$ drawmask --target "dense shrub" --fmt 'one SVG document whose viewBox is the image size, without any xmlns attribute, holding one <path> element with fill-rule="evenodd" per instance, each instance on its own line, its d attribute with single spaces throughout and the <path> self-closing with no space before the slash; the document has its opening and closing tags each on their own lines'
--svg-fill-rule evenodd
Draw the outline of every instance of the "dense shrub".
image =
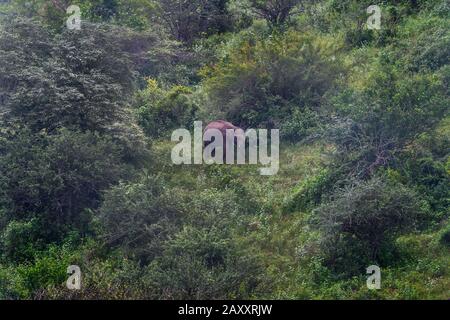
<svg viewBox="0 0 450 320">
<path fill-rule="evenodd" d="M 314 176 L 301 182 L 292 192 L 292 195 L 286 199 L 284 209 L 289 212 L 300 211 L 306 211 L 314 209 L 317 205 L 321 203 L 322 198 L 326 195 L 326 193 L 332 189 L 332 183 L 334 179 L 331 173 L 327 170 L 323 170 Z"/>
<path fill-rule="evenodd" d="M 5 24 L 0 34 L 0 53 L 5 58 L 0 61 L 0 79 L 2 108 L 5 112 L 1 115 L 9 122 L 27 125 L 34 133 L 44 129 L 50 132 L 62 127 L 81 130 L 103 131 L 117 122 L 128 122 L 126 105 L 133 89 L 133 75 L 130 58 L 122 49 L 124 44 L 120 38 L 121 33 L 98 26 L 86 26 L 79 32 L 66 31 L 61 35 L 54 35 L 37 22 L 21 19 L 17 19 Z"/>
<path fill-rule="evenodd" d="M 149 266 L 146 279 L 155 289 L 152 293 L 157 297 L 167 299 L 246 299 L 255 290 L 259 282 L 260 267 L 255 259 L 255 255 L 239 248 L 236 242 L 228 235 L 226 230 L 214 228 L 208 229 L 199 229 L 186 227 L 171 240 L 165 244 L 165 250 L 162 256 Z"/>
<path fill-rule="evenodd" d="M 154 137 L 170 136 L 172 130 L 184 127 L 190 129 L 193 125 L 198 107 L 192 96 L 192 92 L 189 88 L 181 86 L 176 86 L 166 90 L 159 88 L 156 81 L 149 79 L 147 88 L 138 94 L 136 105 L 138 106 L 137 113 L 139 122 L 147 136 Z"/>
<path fill-rule="evenodd" d="M 320 117 L 318 113 L 308 108 L 302 109 L 294 109 L 291 115 L 285 121 L 281 123 L 280 134 L 282 135 L 282 139 L 293 141 L 301 141 L 305 139 L 313 136 L 319 125 L 320 121 Z"/>
<path fill-rule="evenodd" d="M 401 39 L 396 46 L 396 52 L 398 60 L 407 68 L 415 72 L 420 71 L 435 71 L 449 64 L 449 49 L 450 43 L 449 20 L 444 18 L 425 16 L 419 16 L 418 18 L 409 20 L 399 31 Z"/>
<path fill-rule="evenodd" d="M 308 1 L 302 0 L 249 0 L 250 7 L 256 14 L 258 16 L 265 19 L 271 24 L 275 26 L 279 26 L 282 25 L 288 21 L 294 8 Z"/>
<path fill-rule="evenodd" d="M 439 215 L 447 214 L 446 210 L 450 207 L 450 177 L 448 172 L 446 172 L 444 164 L 438 161 L 436 161 L 430 158 L 423 158 L 415 159 L 413 158 L 405 161 L 406 168 L 408 169 L 404 171 L 405 176 L 407 176 L 410 183 L 415 186 L 422 195 L 427 196 L 429 202 L 435 212 L 441 214 Z M 436 218 L 441 218 L 438 214 Z"/>
<path fill-rule="evenodd" d="M 104 201 L 100 210 L 99 220 L 103 237 L 108 247 L 121 249 L 124 255 L 142 263 L 147 263 L 161 253 L 163 242 L 180 227 L 180 221 L 183 211 L 180 202 L 170 189 L 165 188 L 163 183 L 157 179 L 149 177 L 138 183 L 118 185 L 106 193 Z"/>
<path fill-rule="evenodd" d="M 172 0 L 158 0 L 160 11 L 159 16 L 162 25 L 166 26 L 174 37 L 178 40 L 190 43 L 195 39 L 199 37 L 206 36 L 217 33 L 222 33 L 231 30 L 233 26 L 233 19 L 228 11 L 228 0 L 216 0 L 206 1 L 194 0 L 190 1 Z"/>
<path fill-rule="evenodd" d="M 325 134 L 338 146 L 338 163 L 344 163 L 352 175 L 360 177 L 366 177 L 372 175 L 377 168 L 393 164 L 401 151 L 419 135 L 438 126 L 440 120 L 448 113 L 448 97 L 445 76 L 437 74 L 415 74 L 407 78 L 403 77 L 401 71 L 389 66 L 389 54 L 385 53 L 380 60 L 379 68 L 370 74 L 367 86 L 362 90 L 354 90 L 341 92 L 333 101 L 333 105 L 337 110 L 339 117 L 332 119 L 333 127 Z"/>
<path fill-rule="evenodd" d="M 42 248 L 43 243 L 37 239 L 36 235 L 40 233 L 40 225 L 36 218 L 31 218 L 33 219 L 24 222 L 12 220 L 8 224 L 3 230 L 0 240 L 3 258 L 9 259 L 16 262 L 24 262 L 32 259 L 36 251 Z"/>
<path fill-rule="evenodd" d="M 88 224 L 90 217 L 89 208 L 95 208 L 99 206 L 102 192 L 120 180 L 130 178 L 133 173 L 133 167 L 124 163 L 124 150 L 111 139 L 89 132 L 83 133 L 60 130 L 59 134 L 49 135 L 42 133 L 38 135 L 32 135 L 28 132 L 20 132 L 8 136 L 8 142 L 0 148 L 0 164 L 1 180 L 5 187 L 2 191 L 2 200 L 5 204 L 7 221 L 16 219 L 24 228 L 30 219 L 34 219 L 33 225 L 38 224 L 31 229 L 37 232 L 26 235 L 35 241 L 42 238 L 46 241 L 53 241 L 62 239 L 66 233 L 74 228 L 85 233 L 90 229 Z"/>
<path fill-rule="evenodd" d="M 332 87 L 339 71 L 339 67 L 336 59 L 337 51 L 339 44 L 331 39 L 320 38 L 312 34 L 300 34 L 292 31 L 282 35 L 275 33 L 265 40 L 254 36 L 244 37 L 234 46 L 218 64 L 209 69 L 203 70 L 203 74 L 208 75 L 205 85 L 216 113 L 237 124 L 244 127 L 255 126 L 265 126 L 270 127 L 279 126 L 282 121 L 291 117 L 295 109 L 318 108 L 323 100 L 324 96 Z"/>
<path fill-rule="evenodd" d="M 357 182 L 345 189 L 336 191 L 331 201 L 323 204 L 313 212 L 312 222 L 323 235 L 322 242 L 323 249 L 327 257 L 327 265 L 338 272 L 349 274 L 361 272 L 362 268 L 366 267 L 371 264 L 384 265 L 392 259 L 391 255 L 394 249 L 393 242 L 396 236 L 414 229 L 425 216 L 418 195 L 412 191 L 399 184 L 392 184 L 384 181 L 379 178 L 374 178 L 366 182 Z"/>
</svg>

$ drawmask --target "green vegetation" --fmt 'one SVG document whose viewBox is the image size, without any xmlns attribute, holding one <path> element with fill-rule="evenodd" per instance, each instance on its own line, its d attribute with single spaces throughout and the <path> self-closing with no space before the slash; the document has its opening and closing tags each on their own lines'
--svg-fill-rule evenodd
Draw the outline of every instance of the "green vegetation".
<svg viewBox="0 0 450 320">
<path fill-rule="evenodd" d="M 17 0 L 0 2 L 0 299 L 450 299 L 450 117 L 449 113 L 450 47 L 449 5 L 447 0 L 381 1 L 381 30 L 367 30 L 367 8 L 372 1 L 342 0 L 222 0 L 200 1 L 157 0 L 118 0 L 72 1 L 82 12 L 81 30 L 67 29 L 66 1 Z M 280 172 L 272 177 L 260 176 L 256 166 L 173 165 L 170 158 L 172 130 L 180 128 L 192 129 L 194 120 L 206 122 L 222 118 L 244 128 L 277 128 L 281 129 Z M 78 292 L 66 289 L 67 266 L 80 265 L 83 285 Z M 382 289 L 366 289 L 366 268 L 372 264 L 382 267 Z"/>
</svg>

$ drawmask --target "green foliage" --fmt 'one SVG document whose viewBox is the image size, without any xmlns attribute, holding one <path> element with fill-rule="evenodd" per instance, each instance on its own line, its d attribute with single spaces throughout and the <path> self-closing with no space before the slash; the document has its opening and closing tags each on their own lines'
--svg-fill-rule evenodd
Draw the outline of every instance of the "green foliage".
<svg viewBox="0 0 450 320">
<path fill-rule="evenodd" d="M 323 12 L 325 24 L 327 30 L 338 30 L 344 34 L 346 44 L 351 47 L 361 47 L 370 44 L 377 46 L 384 46 L 390 43 L 399 41 L 402 37 L 397 34 L 398 27 L 404 19 L 418 12 L 433 9 L 440 0 L 428 1 L 412 1 L 408 0 L 402 1 L 384 1 L 377 3 L 367 0 L 362 1 L 358 0 L 332 0 L 325 2 L 325 8 Z M 370 5 L 378 5 L 381 10 L 381 30 L 368 30 L 366 23 L 370 15 L 366 10 Z"/>
<path fill-rule="evenodd" d="M 195 120 L 195 115 L 198 108 L 192 96 L 192 92 L 189 88 L 181 86 L 175 86 L 166 91 L 158 87 L 157 83 L 150 79 L 146 89 L 139 93 L 136 104 L 138 106 L 137 110 L 138 120 L 144 131 L 149 137 L 155 137 L 170 136 L 172 130 L 180 128 L 190 128 Z"/>
<path fill-rule="evenodd" d="M 339 273 L 352 274 L 357 274 L 366 266 L 373 264 L 386 265 L 388 261 L 392 261 L 393 248 L 393 242 L 398 235 L 413 230 L 425 217 L 418 195 L 400 184 L 391 184 L 376 177 L 366 182 L 356 182 L 343 190 L 338 190 L 329 202 L 323 204 L 313 212 L 312 222 L 322 234 L 322 248 L 327 260 L 326 264 Z"/>
<path fill-rule="evenodd" d="M 296 109 L 308 108 L 318 108 L 328 90 L 332 88 L 339 69 L 336 59 L 336 51 L 339 44 L 331 39 L 316 37 L 311 34 L 299 34 L 291 30 L 285 34 L 274 33 L 266 39 L 260 39 L 250 35 L 248 39 L 244 38 L 228 52 L 219 64 L 202 72 L 209 77 L 205 80 L 205 86 L 215 107 L 220 106 L 216 113 L 242 126 L 266 126 L 273 127 L 291 116 Z"/>
<path fill-rule="evenodd" d="M 308 211 L 314 209 L 321 201 L 326 192 L 332 188 L 331 184 L 333 180 L 333 178 L 328 169 L 324 169 L 316 175 L 310 178 L 305 180 L 298 185 L 292 192 L 292 194 L 287 200 L 284 207 L 284 211 L 292 212 L 297 211 Z"/>
<path fill-rule="evenodd" d="M 74 0 L 69 3 L 81 6 L 81 30 L 66 29 L 68 1 L 17 0 L 0 3 L 0 246 L 0 299 L 447 299 L 450 282 L 449 244 L 450 154 L 448 0 L 357 1 L 261 0 Z M 256 166 L 176 166 L 170 162 L 170 132 L 177 128 L 192 128 L 192 121 L 225 119 L 243 127 L 281 129 L 280 168 L 278 176 L 259 176 Z M 366 267 L 374 263 L 382 267 L 382 289 L 374 291 L 366 288 Z M 75 264 L 82 268 L 82 290 L 72 291 L 65 287 L 67 266 Z M 381 6 L 381 30 L 367 30 L 368 5 Z"/>
<path fill-rule="evenodd" d="M 419 135 L 437 127 L 440 121 L 448 112 L 448 95 L 445 77 L 439 74 L 413 74 L 409 77 L 404 77 L 401 71 L 389 65 L 389 54 L 385 53 L 380 58 L 380 66 L 369 76 L 367 85 L 362 91 L 358 90 L 346 91 L 340 94 L 334 99 L 333 104 L 340 117 L 333 120 L 332 128 L 326 133 L 338 148 L 338 161 L 348 166 L 348 171 L 352 176 L 365 177 L 372 175 L 378 167 L 392 165 L 400 152 Z"/>
<path fill-rule="evenodd" d="M 278 26 L 282 25 L 287 22 L 294 8 L 307 1 L 301 0 L 249 0 L 250 5 L 257 15 L 263 18 L 273 25 Z"/>
<path fill-rule="evenodd" d="M 28 126 L 34 133 L 44 129 L 50 132 L 62 127 L 78 130 L 104 131 L 116 123 L 129 123 L 125 106 L 133 88 L 133 73 L 131 69 L 131 62 L 125 52 L 121 49 L 120 34 L 102 27 L 92 26 L 85 26 L 80 32 L 66 31 L 60 36 L 53 35 L 38 23 L 22 19 L 15 19 L 3 26 L 0 36 L 0 51 L 3 58 L 0 63 L 0 77 L 3 117 L 10 123 Z"/>
<path fill-rule="evenodd" d="M 2 251 L 4 257 L 17 262 L 23 262 L 32 259 L 35 252 L 40 249 L 39 242 L 36 241 L 35 235 L 39 233 L 39 229 L 40 225 L 35 217 L 30 220 L 25 222 L 11 220 L 3 231 L 1 239 Z"/>
<path fill-rule="evenodd" d="M 183 208 L 180 207 L 179 200 L 172 190 L 167 190 L 160 180 L 148 176 L 142 182 L 128 185 L 121 184 L 113 188 L 105 195 L 105 199 L 100 210 L 99 220 L 104 238 L 109 247 L 120 247 L 125 255 L 143 263 L 150 261 L 161 252 L 163 242 L 179 228 Z"/>
<path fill-rule="evenodd" d="M 292 141 L 300 141 L 313 135 L 314 132 L 317 128 L 320 122 L 320 118 L 318 113 L 308 108 L 302 109 L 294 109 L 290 117 L 284 121 L 281 125 L 280 133 L 282 134 L 282 138 Z"/>
<path fill-rule="evenodd" d="M 450 43 L 449 20 L 444 18 L 437 17 L 419 16 L 418 18 L 408 20 L 400 30 L 400 40 L 398 45 L 397 54 L 398 59 L 410 70 L 415 72 L 420 71 L 435 71 L 449 64 L 449 59 L 448 50 Z"/>
<path fill-rule="evenodd" d="M 29 255 L 30 248 L 13 252 L 11 246 L 16 245 L 22 246 L 11 232 L 22 232 L 25 227 L 29 232 L 28 239 L 33 241 L 33 247 L 61 240 L 73 229 L 87 234 L 90 229 L 91 209 L 98 208 L 103 191 L 120 180 L 131 178 L 134 168 L 149 158 L 143 134 L 134 121 L 130 110 L 126 107 L 127 99 L 131 96 L 133 75 L 129 58 L 121 48 L 119 36 L 104 27 L 92 26 L 79 33 L 64 32 L 59 36 L 51 33 L 38 23 L 25 19 L 13 19 L 6 22 L 0 34 L 0 49 L 5 58 L 0 63 L 2 72 L 0 77 L 2 108 L 1 121 L 3 125 L 0 158 L 1 183 L 4 187 L 1 195 L 6 211 L 4 228 L 10 222 L 6 240 L 6 253 L 12 260 Z"/>
<path fill-rule="evenodd" d="M 35 261 L 31 264 L 27 264 L 21 265 L 17 268 L 17 272 L 22 281 L 23 290 L 29 294 L 32 293 L 36 293 L 40 290 L 44 289 L 54 284 L 63 283 L 67 280 L 67 275 L 66 271 L 68 266 L 72 264 L 72 253 L 70 248 L 65 247 L 59 248 L 52 245 L 48 250 L 39 254 L 35 257 Z"/>
<path fill-rule="evenodd" d="M 66 12 L 69 5 L 78 5 L 80 8 L 81 16 L 83 23 L 87 20 L 95 22 L 110 22 L 138 30 L 142 30 L 151 26 L 152 21 L 156 14 L 158 6 L 157 1 L 149 0 L 77 0 L 71 1 L 68 5 L 67 1 L 57 0 L 52 1 L 42 0 L 14 0 L 8 8 L 8 12 L 14 14 L 19 14 L 23 16 L 37 18 L 48 27 L 59 32 L 62 31 L 69 16 Z"/>
<path fill-rule="evenodd" d="M 165 251 L 163 256 L 150 265 L 148 272 L 149 280 L 157 289 L 155 298 L 178 299 L 192 298 L 197 299 L 230 299 L 248 298 L 258 284 L 258 267 L 255 262 L 255 257 L 249 252 L 243 252 L 232 239 L 226 235 L 226 229 L 205 229 L 185 228 L 165 245 Z"/>
<path fill-rule="evenodd" d="M 48 135 L 44 133 L 34 136 L 25 131 L 10 135 L 7 144 L 2 146 L 0 161 L 1 179 L 6 187 L 2 192 L 3 200 L 6 204 L 7 218 L 13 220 L 34 219 L 38 226 L 31 229 L 37 233 L 31 233 L 27 236 L 34 240 L 43 239 L 51 241 L 60 239 L 73 228 L 86 233 L 89 229 L 87 223 L 90 219 L 90 213 L 85 209 L 96 208 L 99 204 L 102 191 L 122 179 L 130 177 L 133 168 L 123 163 L 125 156 L 124 149 L 114 143 L 111 138 L 104 138 L 89 132 L 81 133 L 62 130 L 56 135 Z"/>
<path fill-rule="evenodd" d="M 79 251 L 75 250 L 74 247 L 67 243 L 59 247 L 51 244 L 48 249 L 41 251 L 34 251 L 33 259 L 26 263 L 22 263 L 11 267 L 0 265 L 0 299 L 42 299 L 44 291 L 56 285 L 65 285 L 67 277 L 66 271 L 69 265 L 79 263 Z"/>
<path fill-rule="evenodd" d="M 133 288 L 141 287 L 145 288 L 140 294 L 147 299 L 163 298 L 172 299 L 191 298 L 200 299 L 208 297 L 225 298 L 248 297 L 260 281 L 254 271 L 258 268 L 257 257 L 242 253 L 244 249 L 233 239 L 230 226 L 242 220 L 243 208 L 235 202 L 232 192 L 223 193 L 216 191 L 197 192 L 180 189 L 168 189 L 164 181 L 148 176 L 139 184 L 117 186 L 106 195 L 104 204 L 100 210 L 100 223 L 107 246 L 120 249 L 122 254 L 142 265 L 140 277 L 134 279 Z"/>
<path fill-rule="evenodd" d="M 222 33 L 228 31 L 232 25 L 233 20 L 228 13 L 227 6 L 228 0 L 213 0 L 209 1 L 193 0 L 189 1 L 175 0 L 159 0 L 159 6 L 161 11 L 159 15 L 162 24 L 166 26 L 177 40 L 183 41 L 189 43 L 199 37 L 206 36 L 217 33 Z"/>
<path fill-rule="evenodd" d="M 443 163 L 434 160 L 430 158 L 422 158 L 416 159 L 412 158 L 405 161 L 406 162 L 407 170 L 405 170 L 405 174 L 408 178 L 410 183 L 417 186 L 418 191 L 423 195 L 428 196 L 428 201 L 431 205 L 434 211 L 443 215 L 449 213 L 444 211 L 447 211 L 450 205 L 450 176 L 446 171 Z M 441 218 L 438 214 L 436 218 Z"/>
<path fill-rule="evenodd" d="M 158 11 L 158 6 L 157 1 L 149 0 L 96 0 L 92 1 L 80 0 L 73 3 L 74 4 L 78 4 L 80 7 L 84 17 L 92 21 L 106 21 L 115 23 L 119 25 L 126 26 L 136 30 L 144 30 L 153 27 L 154 19 Z"/>
</svg>

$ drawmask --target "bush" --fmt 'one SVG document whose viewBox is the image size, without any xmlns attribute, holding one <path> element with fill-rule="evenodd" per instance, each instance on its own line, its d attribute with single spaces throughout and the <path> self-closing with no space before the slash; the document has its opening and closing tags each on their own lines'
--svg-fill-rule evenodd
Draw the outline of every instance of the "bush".
<svg viewBox="0 0 450 320">
<path fill-rule="evenodd" d="M 296 6 L 299 6 L 308 1 L 302 0 L 273 0 L 269 1 L 265 0 L 249 0 L 249 3 L 253 11 L 255 11 L 256 15 L 263 18 L 272 25 L 277 27 L 281 26 L 288 21 L 291 15 L 291 11 L 293 11 Z"/>
<path fill-rule="evenodd" d="M 366 178 L 374 174 L 378 168 L 392 165 L 408 144 L 421 134 L 436 128 L 440 121 L 447 113 L 448 97 L 445 76 L 437 74 L 417 74 L 405 78 L 399 70 L 388 65 L 390 57 L 386 52 L 380 60 L 378 68 L 374 69 L 368 80 L 368 85 L 362 90 L 349 90 L 341 92 L 333 101 L 333 107 L 337 109 L 338 117 L 333 120 L 333 126 L 326 134 L 338 148 L 335 161 L 346 166 L 349 174 L 361 178 Z"/>
<path fill-rule="evenodd" d="M 185 1 L 175 0 L 158 0 L 161 11 L 159 15 L 161 23 L 169 29 L 174 37 L 178 40 L 190 43 L 195 39 L 206 35 L 210 35 L 216 33 L 222 33 L 228 31 L 232 28 L 232 21 L 231 16 L 228 11 L 228 0 L 212 0 L 207 2 L 198 0 Z"/>
<path fill-rule="evenodd" d="M 393 242 L 398 235 L 415 229 L 418 224 L 424 216 L 418 196 L 414 192 L 399 184 L 390 184 L 378 178 L 373 178 L 366 182 L 357 181 L 352 185 L 341 190 L 336 191 L 330 202 L 323 204 L 313 212 L 312 223 L 322 234 L 322 245 L 327 258 L 327 264 L 338 273 L 343 272 L 348 274 L 361 272 L 368 262 L 382 266 L 389 261 L 393 261 L 391 256 L 394 251 Z"/>
<path fill-rule="evenodd" d="M 407 168 L 404 173 L 404 174 L 408 179 L 411 184 L 415 186 L 418 191 L 423 195 L 427 197 L 427 199 L 430 204 L 433 211 L 442 215 L 446 215 L 446 212 L 450 205 L 450 175 L 446 172 L 444 164 L 431 158 L 421 158 L 417 159 L 411 158 L 404 161 Z M 437 218 L 443 218 L 438 216 L 437 216 Z"/>
<path fill-rule="evenodd" d="M 448 19 L 434 17 L 426 16 L 420 16 L 414 19 L 410 19 L 400 30 L 399 36 L 401 40 L 397 46 L 395 53 L 399 60 L 405 67 L 414 72 L 423 71 L 436 71 L 450 63 L 448 52 L 448 48 L 450 45 L 450 35 L 448 31 L 450 27 Z"/>
<path fill-rule="evenodd" d="M 238 197 L 233 190 L 224 190 L 208 189 L 203 191 L 193 190 L 173 189 L 166 187 L 164 181 L 148 176 L 142 182 L 114 187 L 105 197 L 105 201 L 100 211 L 99 221 L 107 247 L 111 249 L 119 249 L 120 255 L 139 264 L 138 278 L 130 280 L 130 292 L 140 291 L 139 296 L 146 299 L 211 299 L 248 298 L 262 280 L 258 278 L 261 272 L 257 256 L 241 247 L 233 234 L 234 229 L 246 225 L 246 207 L 237 203 Z M 122 280 L 113 276 L 111 281 L 119 286 Z M 114 273 L 122 274 L 123 270 L 119 267 Z"/>
<path fill-rule="evenodd" d="M 5 58 L 0 60 L 0 100 L 5 108 L 1 119 L 17 125 L 27 125 L 34 133 L 44 129 L 51 133 L 63 127 L 75 130 L 107 131 L 108 127 L 118 122 L 129 124 L 129 111 L 126 107 L 134 88 L 134 75 L 131 58 L 124 49 L 128 43 L 123 39 L 126 33 L 119 29 L 109 29 L 105 26 L 85 25 L 78 33 L 66 29 L 62 35 L 55 35 L 33 20 L 16 19 L 3 24 L 0 34 L 0 55 Z"/>
<path fill-rule="evenodd" d="M 192 127 L 196 112 L 198 108 L 192 96 L 192 92 L 189 88 L 181 86 L 175 86 L 166 91 L 160 88 L 155 80 L 149 79 L 147 88 L 139 94 L 137 103 L 138 107 L 137 112 L 139 122 L 147 135 L 151 137 L 158 137 L 170 135 L 169 131 L 180 128 L 188 128 Z"/>
<path fill-rule="evenodd" d="M 203 75 L 209 77 L 203 82 L 211 100 L 211 108 L 218 117 L 223 117 L 244 128 L 262 126 L 270 127 L 279 126 L 282 122 L 291 117 L 295 109 L 302 110 L 307 107 L 315 109 L 319 107 L 325 95 L 333 86 L 340 69 L 336 57 L 336 53 L 339 43 L 335 40 L 325 38 L 310 34 L 299 34 L 292 30 L 282 35 L 275 33 L 266 38 L 252 34 L 242 34 L 239 39 L 235 40 L 217 65 L 203 70 Z"/>
<path fill-rule="evenodd" d="M 179 199 L 174 191 L 166 188 L 161 180 L 153 177 L 146 177 L 140 182 L 128 184 L 122 183 L 114 187 L 106 193 L 100 212 L 99 219 L 102 234 L 107 246 L 111 248 L 120 248 L 125 256 L 141 263 L 146 264 L 161 253 L 163 242 L 180 227 L 182 208 Z"/>
<path fill-rule="evenodd" d="M 147 271 L 146 280 L 154 289 L 155 298 L 172 299 L 248 299 L 259 283 L 258 277 L 260 267 L 256 262 L 254 254 L 242 251 L 230 237 L 226 230 L 213 228 L 209 229 L 201 229 L 186 227 L 165 245 L 164 254 L 150 265 Z"/>
<path fill-rule="evenodd" d="M 318 113 L 308 108 L 303 109 L 293 109 L 291 116 L 289 117 L 281 124 L 280 133 L 283 138 L 290 141 L 301 141 L 306 138 L 310 137 L 319 124 L 320 120 Z"/>
<path fill-rule="evenodd" d="M 320 203 L 326 192 L 332 188 L 332 183 L 333 179 L 329 171 L 325 169 L 318 174 L 301 182 L 293 191 L 292 196 L 289 197 L 285 203 L 284 210 L 288 212 L 301 211 L 306 211 L 314 209 Z"/>
<path fill-rule="evenodd" d="M 46 242 L 61 241 L 70 230 L 77 230 L 87 235 L 90 231 L 89 221 L 92 215 L 88 209 L 94 209 L 99 206 L 102 192 L 120 180 L 130 178 L 133 174 L 133 166 L 124 163 L 124 150 L 110 138 L 102 138 L 99 134 L 71 132 L 67 130 L 60 130 L 58 134 L 50 136 L 44 133 L 34 136 L 26 131 L 10 135 L 7 144 L 0 147 L 0 179 L 5 187 L 2 192 L 0 201 L 5 203 L 6 221 L 18 221 L 9 226 L 15 229 L 25 229 L 31 232 L 26 236 L 36 244 L 40 240 Z M 35 227 L 31 227 L 27 221 L 32 221 Z"/>
<path fill-rule="evenodd" d="M 35 217 L 30 220 L 25 222 L 17 221 L 10 221 L 9 223 L 3 231 L 0 239 L 1 241 L 1 252 L 4 258 L 18 263 L 27 261 L 32 259 L 36 251 L 42 248 L 42 244 L 36 237 L 39 232 L 40 224 Z"/>
</svg>

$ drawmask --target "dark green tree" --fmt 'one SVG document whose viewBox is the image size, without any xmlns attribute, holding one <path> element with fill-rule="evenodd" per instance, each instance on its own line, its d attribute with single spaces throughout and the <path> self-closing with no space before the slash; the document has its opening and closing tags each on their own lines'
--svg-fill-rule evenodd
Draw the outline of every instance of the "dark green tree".
<svg viewBox="0 0 450 320">
<path fill-rule="evenodd" d="M 228 0 L 159 0 L 161 11 L 161 23 L 166 25 L 169 29 L 172 35 L 178 40 L 190 43 L 195 39 L 202 36 L 228 31 L 232 26 L 232 22 L 231 17 L 227 10 L 227 6 Z"/>
</svg>

